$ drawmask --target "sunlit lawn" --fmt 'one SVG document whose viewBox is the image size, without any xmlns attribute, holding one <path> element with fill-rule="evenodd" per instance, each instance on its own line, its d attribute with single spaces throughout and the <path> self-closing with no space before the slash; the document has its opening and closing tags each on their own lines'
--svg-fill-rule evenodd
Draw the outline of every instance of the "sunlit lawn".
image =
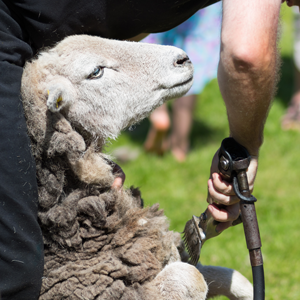
<svg viewBox="0 0 300 300">
<path fill-rule="evenodd" d="M 300 177 L 300 159 L 299 155 L 300 137 L 300 132 L 285 132 L 281 130 L 280 121 L 292 93 L 292 37 L 291 26 L 292 18 L 291 13 L 284 5 L 281 46 L 283 61 L 282 78 L 277 96 L 272 107 L 265 129 L 265 141 L 260 154 L 259 172 L 257 177 L 254 194 L 258 200 L 256 206 L 263 245 L 264 264 L 266 281 L 266 299 L 300 299 L 300 261 L 299 257 L 300 249 L 300 191 L 299 187 Z M 182 231 L 187 220 L 191 218 L 192 214 L 199 214 L 205 210 L 206 204 L 207 182 L 211 160 L 222 139 L 228 135 L 228 129 L 225 110 L 216 80 L 208 85 L 200 96 L 195 110 L 193 131 L 191 135 L 191 150 L 186 162 L 179 164 L 167 153 L 163 158 L 143 153 L 142 148 L 149 124 L 146 119 L 132 131 L 125 133 L 106 150 L 110 152 L 121 145 L 127 145 L 134 149 L 139 149 L 141 152 L 137 160 L 121 165 L 126 174 L 126 186 L 134 185 L 140 187 L 146 206 L 159 202 L 170 220 L 170 229 L 178 231 Z M 216 238 L 207 242 L 202 250 L 201 259 L 203 264 L 219 265 L 237 269 L 252 281 L 251 269 L 242 226 L 237 226 L 226 231 Z"/>
</svg>

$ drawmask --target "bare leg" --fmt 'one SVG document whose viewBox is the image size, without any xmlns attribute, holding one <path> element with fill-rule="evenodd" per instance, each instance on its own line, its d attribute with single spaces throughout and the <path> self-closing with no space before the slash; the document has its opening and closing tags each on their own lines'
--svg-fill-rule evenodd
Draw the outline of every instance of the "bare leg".
<svg viewBox="0 0 300 300">
<path fill-rule="evenodd" d="M 168 105 L 164 104 L 163 105 L 154 110 L 150 116 L 151 126 L 148 133 L 146 140 L 144 144 L 144 147 L 147 152 L 151 152 L 156 154 L 161 155 L 167 150 L 165 144 L 165 138 L 170 126 L 170 120 L 168 112 L 167 106 Z"/>
<path fill-rule="evenodd" d="M 288 107 L 286 114 L 282 117 L 281 125 L 283 130 L 290 130 L 288 129 L 296 130 L 300 130 L 300 71 L 299 73 L 300 67 L 300 18 L 298 14 L 294 14 L 294 26 L 295 30 L 294 43 L 294 55 L 293 53 L 294 59 L 294 93 Z"/>
<path fill-rule="evenodd" d="M 177 161 L 181 162 L 185 160 L 187 153 L 189 149 L 189 136 L 192 124 L 192 117 L 193 111 L 197 97 L 196 95 L 187 95 L 189 96 L 182 97 L 175 100 L 173 104 L 173 124 L 171 136 L 171 150 L 173 155 Z"/>
</svg>

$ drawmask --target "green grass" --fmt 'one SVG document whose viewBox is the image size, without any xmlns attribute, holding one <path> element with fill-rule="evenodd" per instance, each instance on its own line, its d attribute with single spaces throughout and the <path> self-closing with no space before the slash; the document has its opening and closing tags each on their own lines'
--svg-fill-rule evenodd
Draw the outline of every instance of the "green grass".
<svg viewBox="0 0 300 300">
<path fill-rule="evenodd" d="M 254 194 L 258 200 L 256 207 L 262 240 L 266 285 L 266 299 L 273 300 L 292 299 L 300 299 L 300 261 L 299 257 L 300 249 L 300 233 L 299 229 L 300 209 L 300 191 L 299 187 L 300 179 L 300 132 L 285 132 L 281 130 L 280 119 L 284 113 L 292 93 L 292 36 L 291 29 L 292 20 L 291 11 L 286 9 L 284 4 L 282 32 L 281 51 L 283 59 L 282 76 L 277 96 L 274 102 L 265 127 L 265 141 L 260 153 L 259 170 L 257 177 Z M 170 220 L 170 229 L 178 231 L 182 231 L 187 220 L 191 218 L 192 214 L 199 214 L 205 210 L 206 206 L 207 182 L 212 157 L 222 140 L 228 133 L 228 129 L 225 111 L 216 80 L 208 84 L 200 96 L 195 110 L 193 130 L 191 136 L 191 150 L 186 162 L 179 164 L 168 153 L 163 158 L 143 153 L 142 147 L 149 125 L 148 120 L 143 121 L 135 130 L 126 132 L 108 148 L 108 152 L 121 145 L 128 145 L 133 148 L 141 149 L 141 153 L 137 159 L 129 163 L 121 165 L 126 174 L 126 186 L 134 185 L 140 187 L 145 204 L 149 205 L 159 202 Z M 242 226 L 229 229 L 218 237 L 207 242 L 202 250 L 201 259 L 203 264 L 219 265 L 237 269 L 250 280 L 252 276 Z M 219 300 L 227 298 L 220 297 Z"/>
</svg>

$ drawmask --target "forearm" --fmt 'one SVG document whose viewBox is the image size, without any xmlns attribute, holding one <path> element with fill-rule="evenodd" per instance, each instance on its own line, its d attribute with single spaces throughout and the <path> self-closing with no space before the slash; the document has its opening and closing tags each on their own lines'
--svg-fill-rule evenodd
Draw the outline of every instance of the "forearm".
<svg viewBox="0 0 300 300">
<path fill-rule="evenodd" d="M 263 140 L 263 131 L 264 125 L 271 102 L 274 95 L 277 79 L 277 73 L 278 57 L 276 48 L 278 20 L 280 5 L 280 0 L 268 0 L 261 2 L 245 0 L 246 1 L 225 0 L 223 10 L 223 19 L 220 60 L 218 72 L 218 79 L 221 92 L 227 109 L 230 131 L 230 135 L 247 148 L 251 155 L 257 155 Z"/>
<path fill-rule="evenodd" d="M 245 146 L 252 155 L 257 155 L 260 147 L 263 141 L 263 131 L 266 118 L 274 93 L 276 79 L 275 68 L 275 58 L 274 61 L 270 66 L 270 70 L 273 70 L 273 73 L 266 70 L 265 74 L 246 73 L 239 73 L 234 70 L 231 73 L 221 62 L 219 66 L 219 83 L 221 92 L 226 105 L 230 131 L 230 136 L 234 137 L 239 143 Z"/>
</svg>

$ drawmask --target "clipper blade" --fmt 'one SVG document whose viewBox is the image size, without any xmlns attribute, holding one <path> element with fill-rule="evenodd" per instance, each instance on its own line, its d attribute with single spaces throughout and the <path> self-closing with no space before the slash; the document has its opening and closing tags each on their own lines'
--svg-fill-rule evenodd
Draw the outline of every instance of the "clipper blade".
<svg viewBox="0 0 300 300">
<path fill-rule="evenodd" d="M 202 242 L 200 229 L 198 225 L 200 221 L 200 217 L 193 216 L 192 219 L 187 222 L 184 229 L 183 234 L 183 240 L 190 258 L 190 259 L 189 263 L 195 266 L 199 260 L 201 250 Z"/>
</svg>

